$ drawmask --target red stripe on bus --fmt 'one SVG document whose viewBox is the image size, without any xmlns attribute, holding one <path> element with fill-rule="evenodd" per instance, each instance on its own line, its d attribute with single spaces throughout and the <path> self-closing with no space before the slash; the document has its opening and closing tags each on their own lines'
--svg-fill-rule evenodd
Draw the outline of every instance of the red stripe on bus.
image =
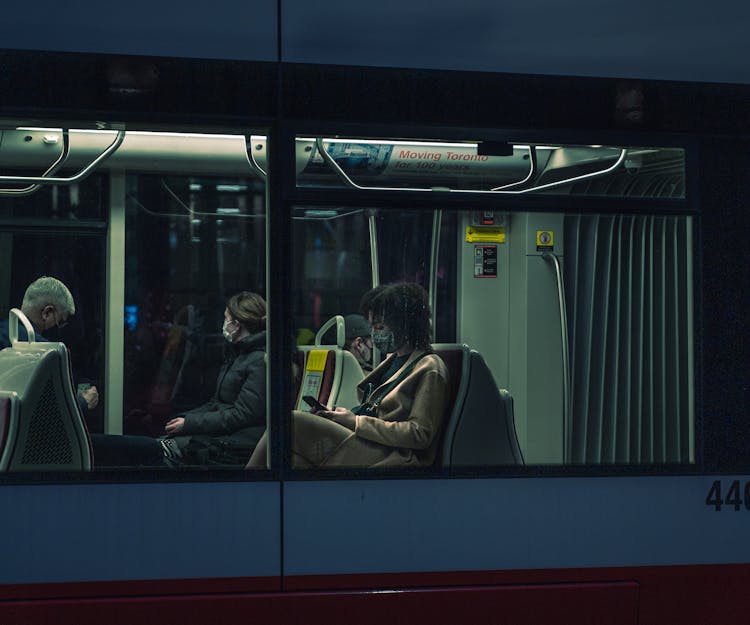
<svg viewBox="0 0 750 625">
<path fill-rule="evenodd" d="M 19 584 L 0 584 L 0 601 L 6 600 L 92 598 L 109 597 L 189 595 L 275 592 L 280 590 L 280 577 L 270 576 L 268 577 L 235 577 L 184 579 L 166 579 L 78 582 Z"/>
<path fill-rule="evenodd" d="M 542 622 L 552 625 L 572 622 L 655 625 L 663 623 L 745 625 L 750 611 L 750 595 L 745 591 L 750 575 L 750 564 L 596 568 L 319 576 L 285 578 L 285 591 L 278 592 L 278 577 L 171 580 L 151 580 L 0 586 L 0 622 L 4 625 L 47 623 L 66 625 L 148 623 L 212 624 L 253 622 L 320 625 L 383 623 L 401 619 L 416 624 L 484 623 L 521 625 Z"/>
<path fill-rule="evenodd" d="M 382 625 L 389 622 L 407 622 L 413 625 L 455 625 L 459 623 L 505 625 L 566 625 L 570 623 L 620 625 L 637 625 L 638 584 L 630 583 L 575 584 L 410 590 L 399 592 L 282 593 L 273 594 L 170 597 L 133 597 L 109 599 L 0 602 L 0 621 L 5 625 L 30 625 L 45 623 L 60 625 L 169 625 L 232 625 L 242 623 L 262 623 L 268 625 Z"/>
</svg>

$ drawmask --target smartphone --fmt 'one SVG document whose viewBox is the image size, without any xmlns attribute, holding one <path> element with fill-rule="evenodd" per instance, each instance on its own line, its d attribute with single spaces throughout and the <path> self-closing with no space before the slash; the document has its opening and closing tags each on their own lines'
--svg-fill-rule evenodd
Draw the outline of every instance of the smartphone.
<svg viewBox="0 0 750 625">
<path fill-rule="evenodd" d="M 79 395 L 91 388 L 91 383 L 81 383 L 77 385 L 77 392 Z"/>
<path fill-rule="evenodd" d="M 303 401 L 309 405 L 309 406 L 315 410 L 312 411 L 328 411 L 328 408 L 311 395 L 306 395 L 302 397 Z"/>
</svg>

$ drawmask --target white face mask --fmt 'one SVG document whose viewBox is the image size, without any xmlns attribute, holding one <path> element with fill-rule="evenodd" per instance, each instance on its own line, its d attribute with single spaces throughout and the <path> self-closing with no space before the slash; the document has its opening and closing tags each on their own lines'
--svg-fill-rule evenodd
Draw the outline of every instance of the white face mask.
<svg viewBox="0 0 750 625">
<path fill-rule="evenodd" d="M 229 342 L 233 342 L 233 335 L 237 330 L 231 331 L 227 327 L 238 322 L 231 320 L 229 321 L 225 321 L 222 327 L 222 332 L 225 339 Z"/>
</svg>

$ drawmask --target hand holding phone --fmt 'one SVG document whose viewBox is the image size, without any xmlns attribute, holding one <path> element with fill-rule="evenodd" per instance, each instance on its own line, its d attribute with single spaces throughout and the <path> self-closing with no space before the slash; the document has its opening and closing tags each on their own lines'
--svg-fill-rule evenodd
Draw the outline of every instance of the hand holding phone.
<svg viewBox="0 0 750 625">
<path fill-rule="evenodd" d="M 320 402 L 314 397 L 310 395 L 306 395 L 301 398 L 306 403 L 311 407 L 311 411 L 314 413 L 318 411 L 328 411 L 328 408 Z"/>
</svg>

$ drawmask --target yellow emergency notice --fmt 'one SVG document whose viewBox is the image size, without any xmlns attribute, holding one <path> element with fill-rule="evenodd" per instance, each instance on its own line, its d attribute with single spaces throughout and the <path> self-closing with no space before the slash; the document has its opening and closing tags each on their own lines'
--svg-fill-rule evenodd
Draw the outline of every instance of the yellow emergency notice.
<svg viewBox="0 0 750 625">
<path fill-rule="evenodd" d="M 466 242 L 471 243 L 505 243 L 505 228 L 496 226 L 467 226 L 466 231 Z"/>
</svg>

